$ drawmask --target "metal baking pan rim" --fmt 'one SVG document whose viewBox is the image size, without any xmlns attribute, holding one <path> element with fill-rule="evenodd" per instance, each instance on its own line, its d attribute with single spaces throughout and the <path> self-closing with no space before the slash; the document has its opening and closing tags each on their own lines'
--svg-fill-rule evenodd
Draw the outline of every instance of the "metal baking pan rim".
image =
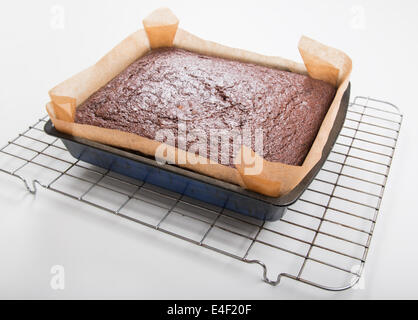
<svg viewBox="0 0 418 320">
<path fill-rule="evenodd" d="M 324 147 L 321 159 L 318 162 L 292 191 L 280 197 L 270 197 L 248 190 L 244 189 L 237 185 L 220 180 L 170 164 L 159 164 L 157 161 L 142 155 L 86 139 L 73 136 L 59 132 L 55 128 L 50 120 L 44 125 L 44 131 L 48 134 L 63 139 L 78 143 L 88 147 L 91 147 L 136 161 L 164 170 L 209 184 L 219 188 L 261 201 L 265 202 L 272 205 L 280 207 L 286 207 L 291 205 L 297 201 L 315 177 L 325 162 L 338 137 L 344 122 L 349 101 L 351 82 L 347 88 L 341 101 L 340 107 L 327 141 Z"/>
</svg>

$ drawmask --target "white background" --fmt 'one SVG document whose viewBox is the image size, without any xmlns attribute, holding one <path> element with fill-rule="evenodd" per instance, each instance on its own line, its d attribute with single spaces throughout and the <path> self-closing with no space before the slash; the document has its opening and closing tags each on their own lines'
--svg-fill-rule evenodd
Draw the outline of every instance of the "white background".
<svg viewBox="0 0 418 320">
<path fill-rule="evenodd" d="M 115 1 L 21 1 L 0 1 L 0 144 L 4 144 L 45 113 L 44 105 L 48 100 L 47 91 L 56 84 L 93 63 L 127 35 L 141 27 L 141 20 L 154 9 L 162 5 L 169 6 L 181 20 L 181 27 L 207 39 L 269 55 L 277 55 L 300 61 L 296 43 L 302 33 L 347 52 L 353 58 L 352 94 L 369 96 L 389 101 L 399 106 L 404 114 L 404 122 L 365 271 L 365 289 L 340 293 L 329 293 L 287 280 L 277 287 L 271 287 L 261 282 L 259 269 L 145 228 L 134 226 L 117 218 L 43 190 L 35 197 L 28 194 L 18 180 L 0 174 L 0 298 L 235 298 L 239 299 L 326 298 L 418 298 L 418 269 L 417 144 L 418 138 L 417 85 L 416 80 L 418 49 L 416 34 L 418 30 L 418 1 L 405 1 L 214 1 Z M 58 264 L 65 266 L 66 290 L 55 291 L 50 288 L 51 267 Z M 63 11 L 63 25 L 55 17 Z"/>
</svg>

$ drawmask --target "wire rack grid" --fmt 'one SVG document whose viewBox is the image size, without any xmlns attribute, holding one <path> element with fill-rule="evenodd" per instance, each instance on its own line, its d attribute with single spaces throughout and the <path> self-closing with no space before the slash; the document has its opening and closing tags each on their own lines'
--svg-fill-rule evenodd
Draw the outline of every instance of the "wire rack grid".
<svg viewBox="0 0 418 320">
<path fill-rule="evenodd" d="M 0 149 L 0 172 L 14 176 L 22 181 L 29 192 L 36 194 L 37 185 L 124 218 L 244 262 L 261 266 L 263 274 L 263 280 L 270 285 L 278 285 L 282 278 L 288 278 L 326 290 L 339 291 L 353 287 L 361 277 L 373 234 L 402 122 L 402 116 L 395 105 L 367 97 L 356 97 L 350 105 L 343 129 L 328 159 L 320 172 L 298 202 L 291 206 L 281 220 L 276 222 L 261 222 L 218 207 L 212 206 L 151 185 L 144 182 L 131 179 L 75 159 L 70 156 L 61 141 L 45 134 L 43 130 L 47 117 L 42 118 Z"/>
</svg>

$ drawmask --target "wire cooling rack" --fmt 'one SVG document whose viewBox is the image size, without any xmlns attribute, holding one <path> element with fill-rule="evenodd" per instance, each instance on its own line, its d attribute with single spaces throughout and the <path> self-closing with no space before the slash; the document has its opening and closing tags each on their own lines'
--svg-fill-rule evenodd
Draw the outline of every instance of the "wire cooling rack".
<svg viewBox="0 0 418 320">
<path fill-rule="evenodd" d="M 282 219 L 276 222 L 262 222 L 161 189 L 143 182 L 131 179 L 72 158 L 60 141 L 45 134 L 43 130 L 47 117 L 41 119 L 0 149 L 0 171 L 18 178 L 23 181 L 29 192 L 36 193 L 37 185 L 124 218 L 244 262 L 261 266 L 265 283 L 276 285 L 285 277 L 327 290 L 340 291 L 353 287 L 360 279 L 369 249 L 402 121 L 402 117 L 397 107 L 389 103 L 366 97 L 356 97 L 349 107 L 344 127 L 325 165 L 298 202 L 290 207 Z"/>
</svg>

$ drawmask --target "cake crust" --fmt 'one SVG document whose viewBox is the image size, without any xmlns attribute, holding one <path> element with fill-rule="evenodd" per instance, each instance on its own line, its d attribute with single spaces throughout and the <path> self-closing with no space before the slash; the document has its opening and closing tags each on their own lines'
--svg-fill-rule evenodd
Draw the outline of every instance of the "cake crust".
<svg viewBox="0 0 418 320">
<path fill-rule="evenodd" d="M 335 94 L 335 89 L 331 84 L 299 74 L 232 60 L 208 56 L 176 48 L 161 48 L 154 50 L 134 62 L 106 85 L 96 92 L 77 108 L 75 116 L 75 123 L 85 124 L 132 133 L 154 140 L 159 130 L 169 129 L 179 138 L 179 123 L 185 123 L 187 133 L 197 131 L 204 132 L 209 138 L 210 130 L 225 130 L 229 132 L 242 132 L 244 128 L 249 128 L 253 134 L 256 129 L 263 129 L 263 158 L 268 161 L 301 166 L 310 149 Z M 200 142 L 195 139 L 186 139 L 186 150 Z M 228 165 L 233 166 L 234 150 L 231 142 Z M 254 150 L 257 150 L 254 139 L 249 143 L 243 143 Z M 207 156 L 210 156 L 210 144 L 207 144 Z M 173 145 L 181 148 L 181 144 Z"/>
</svg>

